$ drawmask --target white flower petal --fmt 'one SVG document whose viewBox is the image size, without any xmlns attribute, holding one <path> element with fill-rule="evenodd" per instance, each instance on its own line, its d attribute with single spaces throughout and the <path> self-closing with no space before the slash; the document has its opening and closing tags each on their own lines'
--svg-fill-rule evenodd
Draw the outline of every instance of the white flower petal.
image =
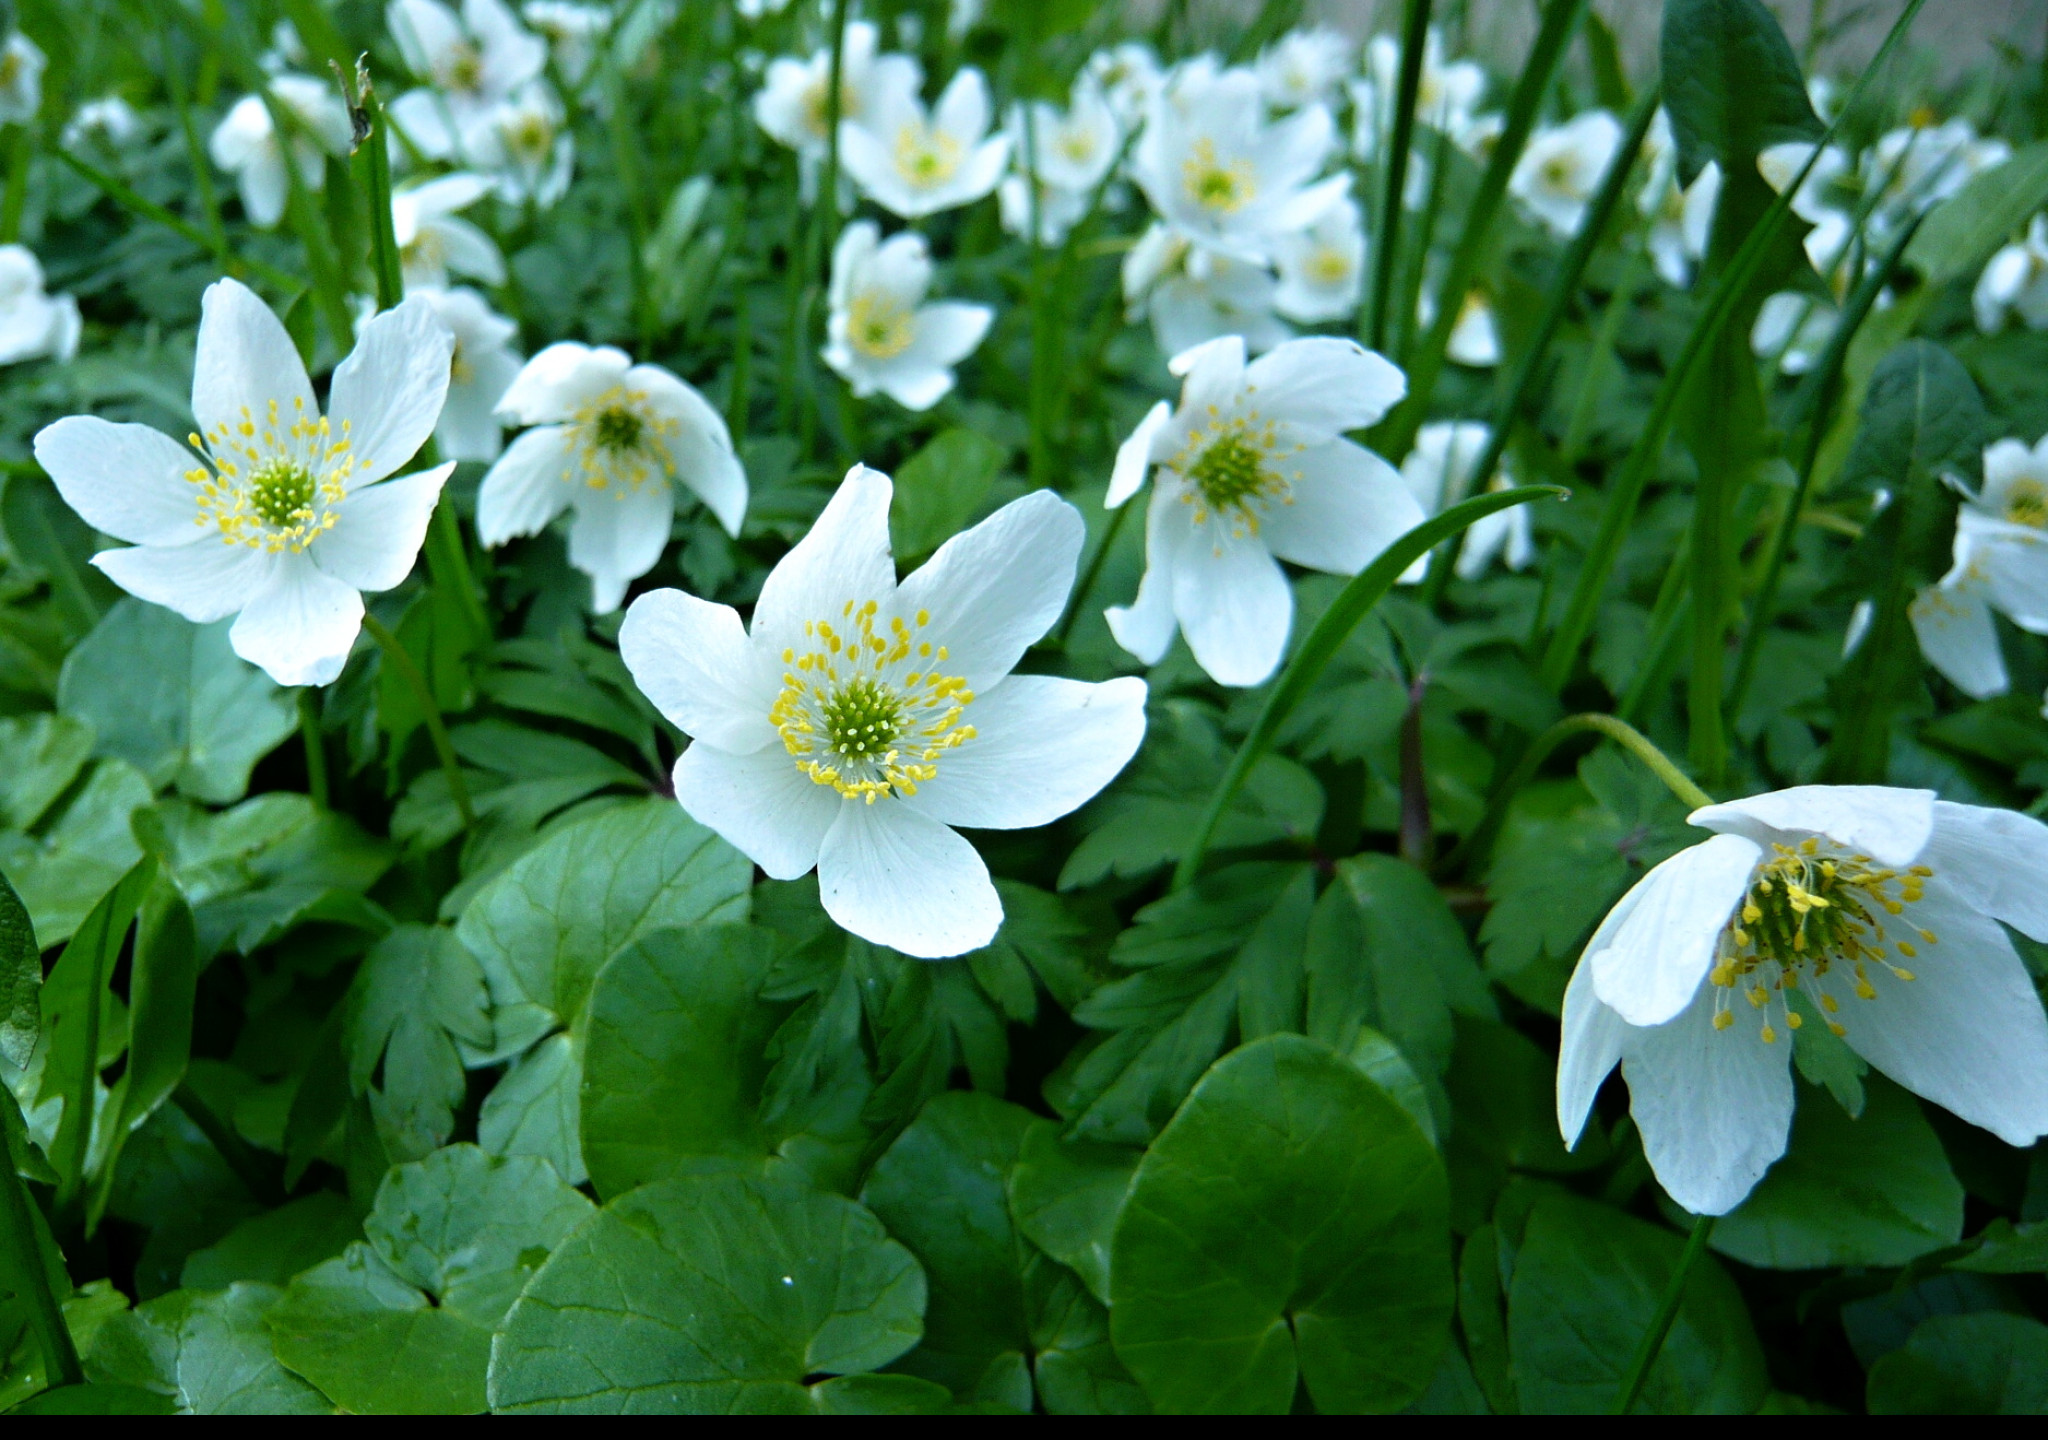
<svg viewBox="0 0 2048 1440">
<path fill-rule="evenodd" d="M 953 367 L 973 352 L 985 336 L 994 318 L 994 311 L 989 307 L 961 302 L 935 302 L 917 310 L 915 339 L 905 355 L 925 364 L 940 367 Z"/>
<path fill-rule="evenodd" d="M 575 497 L 568 547 L 571 564 L 593 578 L 593 610 L 602 615 L 618 608 L 628 584 L 653 568 L 669 540 L 674 510 L 674 491 L 665 478 L 632 488 L 585 489 Z"/>
<path fill-rule="evenodd" d="M 521 424 L 553 423 L 566 420 L 622 382 L 631 366 L 630 358 L 613 347 L 592 348 L 573 342 L 556 342 L 532 357 L 498 404 L 499 413 Z"/>
<path fill-rule="evenodd" d="M 1928 662 L 1966 694 L 1977 700 L 2005 693 L 2010 683 L 1992 615 L 1981 586 L 1966 581 L 1958 585 L 1945 584 L 1924 588 L 1909 606 L 1909 616 L 1922 653 Z"/>
<path fill-rule="evenodd" d="M 339 677 L 360 630 L 364 607 L 357 589 L 323 572 L 306 555 L 278 555 L 267 584 L 249 599 L 229 633 L 235 654 L 264 670 L 279 686 L 326 685 Z"/>
<path fill-rule="evenodd" d="M 1156 404 L 1118 450 L 1105 502 L 1105 508 L 1114 509 L 1128 501 L 1144 484 L 1153 462 L 1153 446 L 1159 434 L 1172 418 L 1172 407 L 1162 400 Z"/>
<path fill-rule="evenodd" d="M 351 494 L 337 508 L 335 525 L 317 537 L 307 551 L 321 569 L 361 591 L 378 592 L 396 587 L 411 573 L 442 489 L 456 465 L 452 460 L 433 469 L 370 486 Z"/>
<path fill-rule="evenodd" d="M 337 440 L 346 434 L 354 461 L 348 482 L 352 487 L 368 484 L 392 474 L 413 457 L 433 432 L 447 394 L 454 339 L 428 300 L 413 296 L 392 310 L 376 315 L 361 328 L 355 349 L 334 371 L 328 415 Z"/>
<path fill-rule="evenodd" d="M 1936 873 L 1938 883 L 1964 897 L 1970 907 L 2015 927 L 2035 939 L 2048 942 L 2048 824 L 2008 810 L 1935 801 L 1933 838 L 1922 858 Z"/>
<path fill-rule="evenodd" d="M 1717 1032 L 1711 1022 L 1715 987 L 1703 987 L 1691 1006 L 1668 1024 L 1629 1031 L 1622 1068 L 1631 1093 L 1631 1109 L 1653 1172 L 1670 1197 L 1692 1215 L 1725 1214 L 1741 1202 L 1786 1147 L 1794 1104 L 1789 1035 L 1767 1045 L 1750 1025 Z"/>
<path fill-rule="evenodd" d="M 658 410 L 679 422 L 666 442 L 679 480 L 703 501 L 729 535 L 738 535 L 748 500 L 748 484 L 724 421 L 696 389 L 657 366 L 639 366 L 628 372 L 627 385 L 647 393 Z"/>
<path fill-rule="evenodd" d="M 841 928 L 870 941 L 918 958 L 945 958 L 981 948 L 993 939 L 1002 921 L 1001 903 L 978 851 L 954 831 L 900 804 L 885 800 L 872 804 L 845 802 L 821 849 L 818 862 L 821 899 L 826 912 Z"/>
<path fill-rule="evenodd" d="M 251 548 L 203 536 L 195 542 L 173 547 L 142 546 L 103 551 L 93 556 L 92 563 L 122 589 L 139 598 L 169 608 L 194 623 L 211 623 L 238 612 L 268 581 L 275 557 Z"/>
<path fill-rule="evenodd" d="M 1125 767 L 1144 737 L 1147 687 L 1141 679 L 1125 677 L 1098 684 L 1041 676 L 1012 676 L 977 698 L 965 716 L 976 737 L 943 757 L 937 778 L 925 784 L 905 803 L 942 824 L 972 828 L 1020 829 L 1046 825 L 1087 803 Z"/>
<path fill-rule="evenodd" d="M 1689 823 L 1719 832 L 1743 834 L 1763 845 L 1790 836 L 1824 835 L 1854 852 L 1866 853 L 1886 866 L 1901 867 L 1914 863 L 1932 836 L 1935 792 L 1879 786 L 1838 786 L 1816 785 L 1791 788 L 1698 809 L 1688 817 Z"/>
<path fill-rule="evenodd" d="M 1213 517 L 1207 524 L 1190 527 L 1172 560 L 1174 613 L 1197 661 L 1211 678 L 1226 686 L 1246 687 L 1261 684 L 1273 674 L 1284 652 L 1293 613 L 1292 591 L 1279 565 L 1256 538 L 1231 533 L 1227 522 Z"/>
<path fill-rule="evenodd" d="M 1191 528 L 1188 507 L 1180 503 L 1175 494 L 1163 486 L 1155 488 L 1147 513 L 1146 565 L 1135 600 L 1130 607 L 1109 607 L 1103 614 L 1116 643 L 1148 665 L 1157 664 L 1165 654 L 1180 626 L 1174 611 L 1173 561 L 1181 541 L 1170 532 L 1170 527 Z"/>
<path fill-rule="evenodd" d="M 202 316 L 197 340 L 191 405 L 202 434 L 210 438 L 218 426 L 232 433 L 245 418 L 261 428 L 274 401 L 282 423 L 289 426 L 295 414 L 318 416 L 318 405 L 297 349 L 275 314 L 249 288 L 232 279 L 221 279 L 208 287 L 202 299 Z"/>
<path fill-rule="evenodd" d="M 1246 367 L 1243 380 L 1250 402 L 1264 416 L 1285 421 L 1299 431 L 1303 442 L 1314 444 L 1374 423 L 1406 395 L 1406 379 L 1398 367 L 1353 341 L 1329 337 L 1309 337 L 1285 343 Z"/>
<path fill-rule="evenodd" d="M 2033 633 L 2048 633 L 2048 548 L 2037 534 L 2030 531 L 2022 540 L 1984 545 L 1981 553 L 1996 606 L 2022 628 Z"/>
<path fill-rule="evenodd" d="M 567 507 L 573 494 L 568 481 L 573 445 L 566 427 L 542 426 L 519 435 L 485 475 L 478 494 L 477 527 L 480 542 L 490 548 L 516 537 L 536 534 Z"/>
<path fill-rule="evenodd" d="M 749 645 L 741 619 L 733 608 L 708 602 L 676 589 L 659 589 L 637 597 L 626 614 L 618 638 L 620 652 L 638 687 L 669 720 L 690 736 L 735 755 L 749 755 L 768 746 L 778 738 L 768 716 L 778 694 L 777 667 Z"/>
<path fill-rule="evenodd" d="M 1282 462 L 1300 474 L 1292 483 L 1291 503 L 1265 507 L 1260 532 L 1274 555 L 1295 564 L 1340 575 L 1355 575 L 1403 534 L 1427 518 L 1400 473 L 1378 456 L 1341 438 L 1301 452 Z"/>
<path fill-rule="evenodd" d="M 948 649 L 944 672 L 962 677 L 977 692 L 990 687 L 1011 671 L 1028 647 L 1048 632 L 1064 610 L 1086 533 L 1079 511 L 1052 491 L 1040 490 L 1012 502 L 972 528 L 953 537 L 899 587 L 895 609 L 907 622 L 920 611 L 930 612 L 929 638 Z"/>
<path fill-rule="evenodd" d="M 1660 1026 L 1690 1005 L 1710 970 L 1723 927 L 1740 903 L 1763 851 L 1754 841 L 1740 835 L 1716 835 L 1667 859 L 1647 874 L 1631 891 L 1632 910 L 1605 947 L 1590 957 L 1598 997 L 1633 1026 Z"/>
<path fill-rule="evenodd" d="M 796 879 L 817 865 L 823 840 L 846 803 L 828 786 L 818 785 L 802 772 L 779 746 L 744 755 L 734 755 L 700 741 L 692 744 L 677 760 L 672 777 L 677 799 L 693 818 L 712 829 L 776 880 Z"/>
<path fill-rule="evenodd" d="M 136 545 L 180 546 L 200 536 L 197 487 L 185 477 L 201 463 L 187 448 L 152 428 L 138 424 L 116 424 L 91 416 L 68 416 L 41 430 L 33 441 L 36 460 L 51 476 L 65 502 L 96 530 Z"/>
<path fill-rule="evenodd" d="M 283 217 L 289 197 L 290 180 L 281 149 L 273 136 L 262 142 L 239 172 L 237 178 L 239 194 L 249 221 L 259 229 L 274 228 Z"/>
<path fill-rule="evenodd" d="M 1837 1018 L 1846 1026 L 1845 1043 L 1890 1078 L 2016 1147 L 2025 1148 L 2048 1130 L 2048 1020 L 2022 961 L 1995 920 L 1975 910 L 1967 893 L 1950 889 L 1937 874 L 1922 897 L 1886 926 L 1895 942 L 1909 926 L 1934 932 L 1937 943 L 1916 943 L 1917 956 L 1902 961 L 1917 978 L 1907 982 L 1876 968 L 1869 975 L 1876 997 L 1866 1000 L 1844 995 Z"/>
<path fill-rule="evenodd" d="M 861 464 L 854 466 L 808 533 L 780 560 L 765 581 L 753 612 L 751 630 L 755 642 L 775 654 L 801 637 L 805 623 L 825 620 L 838 624 L 846 602 L 886 601 L 895 591 L 894 567 L 889 546 L 888 513 L 892 489 L 890 478 Z"/>
<path fill-rule="evenodd" d="M 1576 1148 L 1602 1083 L 1620 1061 L 1630 1027 L 1595 995 L 1590 964 L 1583 957 L 1570 979 L 1562 1004 L 1562 1032 L 1556 1082 L 1556 1104 L 1559 1129 L 1568 1147 Z"/>
</svg>

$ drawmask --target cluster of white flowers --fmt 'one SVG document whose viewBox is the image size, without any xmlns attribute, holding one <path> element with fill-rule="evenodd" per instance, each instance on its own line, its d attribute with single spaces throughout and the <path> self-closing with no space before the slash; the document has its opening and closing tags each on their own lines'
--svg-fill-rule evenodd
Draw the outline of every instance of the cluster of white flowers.
<svg viewBox="0 0 2048 1440">
<path fill-rule="evenodd" d="M 1916 597 L 1908 611 L 1925 658 L 1964 693 L 1979 699 L 2006 693 L 2010 683 L 1992 613 L 2004 613 L 2019 629 L 2048 635 L 2048 438 L 2031 449 L 2018 439 L 2003 439 L 1984 450 L 1982 488 L 1973 494 L 1961 487 L 1951 571 Z"/>
<path fill-rule="evenodd" d="M 19 244 L 0 245 L 0 366 L 44 357 L 67 362 L 77 351 L 82 321 L 75 301 L 68 293 L 50 297 L 45 291 L 42 267 L 33 252 Z"/>
<path fill-rule="evenodd" d="M 332 84 L 301 75 L 287 73 L 272 76 L 263 95 L 249 94 L 237 100 L 213 132 L 208 146 L 214 163 L 235 177 L 244 212 L 251 223 L 266 228 L 275 226 L 285 215 L 294 174 L 306 190 L 316 192 L 324 187 L 327 157 L 347 154 L 353 134 L 347 107 Z"/>
</svg>

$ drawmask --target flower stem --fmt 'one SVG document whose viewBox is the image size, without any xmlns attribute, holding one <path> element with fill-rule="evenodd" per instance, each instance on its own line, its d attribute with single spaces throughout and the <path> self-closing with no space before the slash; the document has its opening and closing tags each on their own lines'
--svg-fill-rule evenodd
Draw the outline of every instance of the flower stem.
<svg viewBox="0 0 2048 1440">
<path fill-rule="evenodd" d="M 1401 65 L 1393 111 L 1393 129 L 1385 150 L 1378 230 L 1375 240 L 1374 271 L 1365 320 L 1363 342 L 1370 350 L 1385 351 L 1388 302 L 1395 275 L 1406 173 L 1415 121 L 1432 0 L 1405 0 L 1401 46 Z"/>
<path fill-rule="evenodd" d="M 0 1139 L 0 1276 L 12 1270 L 11 1287 L 25 1300 L 29 1324 L 44 1355 L 50 1385 L 81 1385 L 85 1379 L 78 1354 L 62 1313 L 61 1303 L 50 1286 L 34 1221 L 33 1202 L 19 1174 L 11 1144 Z M 0 1094 L 0 1105 L 12 1107 L 15 1103 L 11 1094 Z M 22 1133 L 17 1131 L 10 1123 L 5 1132 Z"/>
<path fill-rule="evenodd" d="M 1053 633 L 1055 647 L 1064 647 L 1087 599 L 1091 593 L 1129 512 L 1140 507 L 1139 502 L 1132 500 L 1114 510 L 1072 593 L 1068 609 Z"/>
<path fill-rule="evenodd" d="M 307 762 L 309 794 L 316 808 L 323 811 L 331 809 L 329 774 L 317 707 L 311 687 L 300 688 L 297 702 L 300 726 Z"/>
<path fill-rule="evenodd" d="M 1610 1413 L 1622 1416 L 1631 1412 L 1675 1319 L 1690 1274 L 1707 1245 L 1716 1220 L 1716 1216 L 1704 1215 L 1697 1218 L 1675 1270 L 1671 1277 L 1651 1325 L 1646 1331 L 1617 1391 L 1616 1400 Z"/>
<path fill-rule="evenodd" d="M 373 614 L 365 611 L 363 625 L 380 647 L 387 661 L 396 669 L 419 703 L 430 739 L 449 782 L 450 793 L 466 830 L 475 826 L 475 817 L 467 787 L 439 707 L 427 678 L 404 648 L 396 635 Z"/>
</svg>

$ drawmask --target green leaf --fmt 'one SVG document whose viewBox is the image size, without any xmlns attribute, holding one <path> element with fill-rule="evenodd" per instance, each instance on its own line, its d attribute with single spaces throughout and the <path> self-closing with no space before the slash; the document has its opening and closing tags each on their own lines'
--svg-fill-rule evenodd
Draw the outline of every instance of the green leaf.
<svg viewBox="0 0 2048 1440">
<path fill-rule="evenodd" d="M 282 1287 L 304 1271 L 339 1254 L 363 1233 L 356 1213 L 341 1196 L 329 1191 L 318 1191 L 243 1221 L 219 1240 L 187 1256 L 178 1282 L 183 1288 L 202 1291 L 223 1289 L 237 1282 L 258 1282 Z"/>
<path fill-rule="evenodd" d="M 165 1415 L 176 1413 L 174 1404 L 165 1396 L 135 1386 L 85 1383 L 46 1390 L 5 1413 L 13 1416 L 62 1415 Z"/>
<path fill-rule="evenodd" d="M 30 915 L 4 874 L 0 874 L 0 1059 L 17 1069 L 28 1065 L 41 1031 L 40 991 L 43 983 L 40 953 Z"/>
<path fill-rule="evenodd" d="M 708 921 L 723 922 L 745 920 L 752 864 L 670 801 L 648 800 L 566 827 L 514 864 L 471 900 L 457 924 L 457 935 L 482 964 L 495 1006 L 495 1056 L 514 1055 L 554 1028 L 578 1024 L 591 985 L 604 963 L 622 947 L 651 930 Z"/>
<path fill-rule="evenodd" d="M 1589 1127 L 1575 1151 L 1566 1151 L 1559 1134 L 1554 1103 L 1556 1059 L 1517 1031 L 1500 1024 L 1460 1017 L 1456 1029 L 1456 1048 L 1443 1082 L 1453 1111 L 1444 1153 L 1452 1184 L 1454 1217 L 1463 1229 L 1472 1229 L 1492 1212 L 1494 1196 L 1512 1173 L 1566 1174 L 1592 1168 L 1608 1159 L 1608 1146 L 1598 1126 Z"/>
<path fill-rule="evenodd" d="M 897 468 L 890 517 L 892 551 L 899 558 L 924 556 L 971 523 L 984 506 L 1008 455 L 1000 445 L 975 430 L 952 428 L 941 432 Z"/>
<path fill-rule="evenodd" d="M 718 925 L 652 932 L 621 950 L 602 971 L 593 990 L 584 1056 L 581 1124 L 583 1154 L 598 1195 L 608 1199 L 646 1183 L 722 1164 L 758 1168 L 772 1148 L 771 1135 L 758 1118 L 760 1091 L 770 1066 L 765 1050 L 784 1012 L 759 1000 L 777 944 L 773 933 L 747 926 Z"/>
<path fill-rule="evenodd" d="M 1932 1316 L 1919 1325 L 1903 1347 L 1886 1354 L 1870 1367 L 1866 1402 L 1871 1415 L 2048 1415 L 2048 1326 L 2026 1316 L 1992 1313 Z"/>
<path fill-rule="evenodd" d="M 229 621 L 198 627 L 159 606 L 130 598 L 117 603 L 66 659 L 58 687 L 59 711 L 94 726 L 97 753 L 130 761 L 157 787 L 170 786 L 213 805 L 231 803 L 245 795 L 253 765 L 295 729 L 296 713 L 290 697 L 258 669 L 235 656 L 228 641 Z"/>
<path fill-rule="evenodd" d="M 1109 1300 L 1110 1257 L 1115 1223 L 1142 1152 L 1132 1148 L 1061 1139 L 1058 1125 L 1037 1120 L 1025 1134 L 1010 1182 L 1010 1202 L 1020 1232 L 1035 1245 L 1076 1272 L 1094 1296 L 1105 1305 Z"/>
<path fill-rule="evenodd" d="M 1445 1342 L 1453 1299 L 1443 1169 L 1411 1118 L 1356 1068 L 1312 1040 L 1278 1034 L 1233 1052 L 1206 1074 L 1140 1164 L 1116 1227 L 1111 1275 L 1112 1331 L 1117 1353 L 1161 1410 L 1286 1414 L 1300 1379 L 1322 1413 L 1386 1412 L 1402 1407 L 1428 1385 Z"/>
<path fill-rule="evenodd" d="M 807 1376 L 856 1374 L 885 1365 L 918 1342 L 925 1299 L 924 1277 L 912 1255 L 888 1237 L 874 1214 L 850 1200 L 784 1181 L 725 1175 L 680 1178 L 641 1188 L 611 1202 L 560 1247 L 527 1287 L 505 1320 L 492 1355 L 490 1390 L 494 1410 L 536 1413 L 802 1413 L 816 1403 L 803 1386 Z"/>
<path fill-rule="evenodd" d="M 369 1094 L 371 1110 L 388 1153 L 405 1160 L 420 1159 L 446 1142 L 467 1089 L 461 1047 L 480 1053 L 489 1050 L 493 1036 L 485 984 L 479 964 L 448 929 L 405 924 L 385 935 L 365 956 L 350 994 L 345 1029 L 351 1093 Z"/>
<path fill-rule="evenodd" d="M 9 829 L 30 831 L 70 786 L 94 752 L 94 730 L 90 724 L 58 714 L 40 713 L 0 719 L 0 757 L 4 757 L 5 773 L 0 776 L 0 818 Z"/>
<path fill-rule="evenodd" d="M 180 1414 L 330 1414 L 334 1407 L 313 1388 L 278 1364 L 262 1320 L 284 1293 L 272 1285 L 236 1283 L 215 1294 L 178 1289 L 106 1322 L 85 1359 L 88 1378 L 97 1383 L 125 1384 L 170 1397 Z"/>
<path fill-rule="evenodd" d="M 360 1413 L 472 1413 L 483 1409 L 492 1331 L 548 1253 L 592 1213 L 592 1206 L 545 1163 L 530 1157 L 497 1159 L 470 1145 L 440 1149 L 423 1161 L 396 1167 L 386 1176 L 364 1228 L 366 1240 L 297 1277 L 268 1319 L 279 1359 L 349 1411 Z"/>
<path fill-rule="evenodd" d="M 1799 64 L 1779 24 L 1761 0 L 1665 0 L 1661 37 L 1661 69 L 1665 82 L 1665 103 L 1678 149 L 1681 179 L 1688 185 L 1708 160 L 1718 161 L 1724 175 L 1753 171 L 1757 152 L 1777 143 L 1817 139 L 1823 129 L 1811 106 Z"/>
<path fill-rule="evenodd" d="M 1682 1237 L 1606 1206 L 1549 1192 L 1536 1200 L 1516 1255 L 1508 1300 L 1508 1333 L 1517 1392 L 1525 1414 L 1605 1413 L 1669 1284 L 1684 1246 Z M 1676 1321 L 1646 1379 L 1638 1406 L 1648 1413 L 1753 1413 L 1769 1389 L 1763 1355 L 1741 1295 L 1717 1264 L 1704 1256 L 1690 1272 Z"/>
<path fill-rule="evenodd" d="M 574 1036 L 566 1032 L 554 1034 L 521 1056 L 487 1095 L 477 1120 L 479 1145 L 490 1154 L 535 1156 L 545 1160 L 569 1182 L 580 1185 L 588 1178 L 582 1155 L 578 1101 L 581 1068 L 579 1046 Z"/>
<path fill-rule="evenodd" d="M 135 811 L 151 802 L 148 781 L 133 767 L 117 759 L 96 762 L 82 785 L 36 835 L 0 832 L 0 862 L 32 919 L 38 943 L 46 948 L 61 944 L 71 936 L 95 902 L 135 864 L 142 854 L 130 824 Z"/>
<path fill-rule="evenodd" d="M 2048 200 L 2048 140 L 2021 148 L 2000 164 L 1975 175 L 1931 211 L 1906 250 L 1905 261 L 1921 272 L 1930 286 L 1938 286 L 1959 277 L 1976 275 L 1996 249 L 2015 236 Z"/>
</svg>

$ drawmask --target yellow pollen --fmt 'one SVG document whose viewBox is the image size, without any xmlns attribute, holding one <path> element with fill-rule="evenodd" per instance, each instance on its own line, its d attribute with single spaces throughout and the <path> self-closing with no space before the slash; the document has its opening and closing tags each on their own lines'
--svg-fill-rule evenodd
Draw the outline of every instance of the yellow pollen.
<svg viewBox="0 0 2048 1440">
<path fill-rule="evenodd" d="M 197 525 L 217 529 L 224 542 L 275 553 L 302 551 L 335 524 L 355 462 L 345 423 L 341 439 L 334 438 L 329 420 L 307 409 L 302 397 L 295 400 L 288 420 L 276 400 L 269 402 L 260 418 L 244 405 L 237 420 L 215 424 L 206 435 L 192 434 L 189 442 L 206 459 L 183 477 L 194 487 Z"/>
<path fill-rule="evenodd" d="M 1223 215 L 1235 213 L 1251 203 L 1257 192 L 1255 172 L 1249 161 L 1239 158 L 1226 165 L 1220 161 L 1213 141 L 1204 138 L 1197 141 L 1183 167 L 1184 182 L 1188 199 L 1205 210 Z"/>
<path fill-rule="evenodd" d="M 2004 508 L 2005 518 L 2014 523 L 2036 529 L 2048 528 L 2048 483 L 2028 477 L 2014 480 L 2007 489 Z"/>
<path fill-rule="evenodd" d="M 957 140 L 927 123 L 913 121 L 903 125 L 898 131 L 894 149 L 894 158 L 899 174 L 915 187 L 928 188 L 944 184 L 955 175 L 963 159 L 963 148 Z"/>
<path fill-rule="evenodd" d="M 846 324 L 848 343 L 865 356 L 880 360 L 892 359 L 904 353 L 913 343 L 915 336 L 915 313 L 895 297 L 884 292 L 870 290 L 854 296 L 849 305 Z"/>
<path fill-rule="evenodd" d="M 620 498 L 651 483 L 664 483 L 675 470 L 667 440 L 679 431 L 679 423 L 672 417 L 656 414 L 650 407 L 647 394 L 619 384 L 578 409 L 567 424 L 572 448 L 571 468 L 563 477 L 599 491 L 610 490 Z"/>
<path fill-rule="evenodd" d="M 1214 414 L 1209 422 L 1192 431 L 1179 453 L 1166 464 L 1187 481 L 1180 498 L 1193 507 L 1195 524 L 1205 524 L 1212 515 L 1227 521 L 1235 535 L 1257 535 L 1264 507 L 1270 503 L 1293 504 L 1292 482 L 1300 472 L 1284 472 L 1275 465 L 1301 448 L 1283 446 L 1274 423 L 1263 420 L 1256 410 L 1226 418 Z"/>
</svg>

